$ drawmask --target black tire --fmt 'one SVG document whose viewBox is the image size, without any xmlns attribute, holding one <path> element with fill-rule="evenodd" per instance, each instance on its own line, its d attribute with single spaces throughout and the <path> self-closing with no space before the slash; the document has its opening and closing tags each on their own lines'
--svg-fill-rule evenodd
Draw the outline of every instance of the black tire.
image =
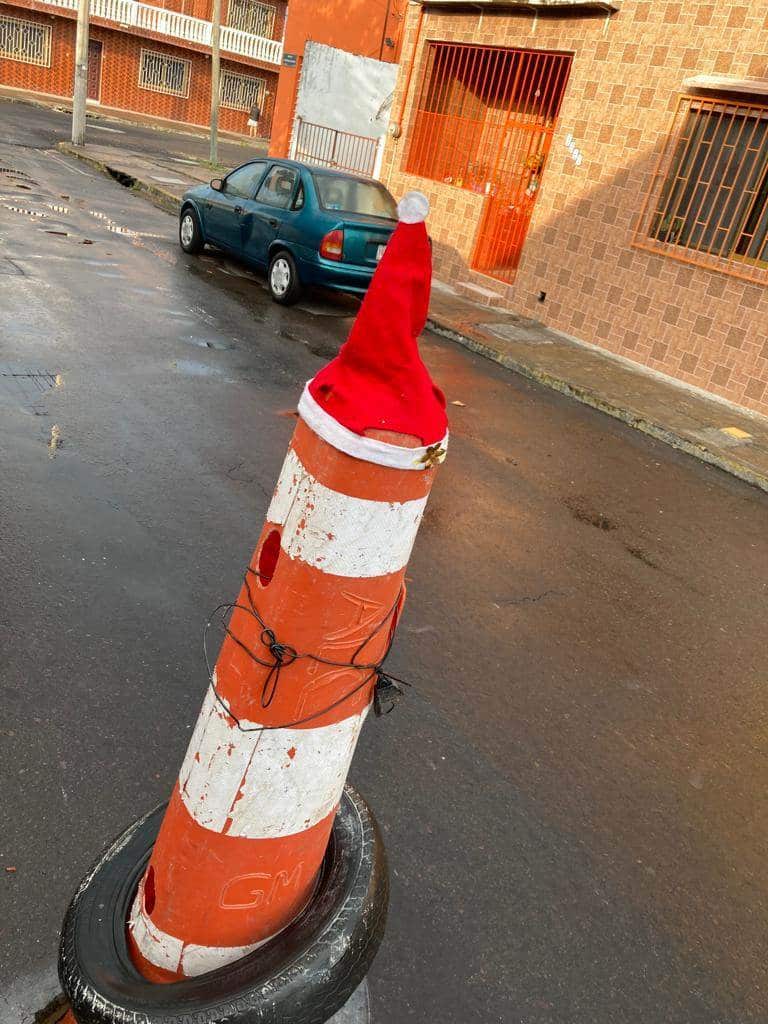
<svg viewBox="0 0 768 1024">
<path fill-rule="evenodd" d="M 154 984 L 142 978 L 131 962 L 126 939 L 126 923 L 134 893 L 147 864 L 166 807 L 162 805 L 134 824 L 112 844 L 81 884 L 65 915 L 59 954 L 59 978 L 79 1024 L 203 1024 L 225 1020 L 229 1024 L 323 1024 L 344 1005 L 365 976 L 383 937 L 388 903 L 388 875 L 382 839 L 372 813 L 358 793 L 347 786 L 334 823 L 329 846 L 313 898 L 299 917 L 271 942 L 238 961 L 201 976 L 170 984 Z"/>
<path fill-rule="evenodd" d="M 292 305 L 299 299 L 302 293 L 302 288 L 295 262 L 290 253 L 284 249 L 275 253 L 270 260 L 267 277 L 268 289 L 273 300 L 282 305 Z"/>
<path fill-rule="evenodd" d="M 181 212 L 179 220 L 179 242 L 182 249 L 189 254 L 197 254 L 203 249 L 205 242 L 197 213 L 191 206 L 187 206 Z M 191 228 L 186 228 L 189 223 Z"/>
</svg>

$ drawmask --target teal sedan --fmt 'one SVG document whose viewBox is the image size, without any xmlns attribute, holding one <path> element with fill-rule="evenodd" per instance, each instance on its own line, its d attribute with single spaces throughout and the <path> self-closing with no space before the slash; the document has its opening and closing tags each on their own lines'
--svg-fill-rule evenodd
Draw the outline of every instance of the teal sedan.
<svg viewBox="0 0 768 1024">
<path fill-rule="evenodd" d="M 397 220 L 396 202 L 388 191 L 379 181 L 293 161 L 260 158 L 240 166 L 221 179 L 191 189 L 183 195 L 179 225 L 179 243 L 186 253 L 197 253 L 208 243 L 253 266 L 266 269 L 269 292 L 276 302 L 287 305 L 297 301 L 304 286 L 315 285 L 352 293 L 365 293 Z"/>
</svg>

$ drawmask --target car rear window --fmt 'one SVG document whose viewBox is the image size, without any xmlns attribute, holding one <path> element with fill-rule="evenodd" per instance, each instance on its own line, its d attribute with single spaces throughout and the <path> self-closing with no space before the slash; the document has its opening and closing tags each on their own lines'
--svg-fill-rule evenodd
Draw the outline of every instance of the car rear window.
<svg viewBox="0 0 768 1024">
<path fill-rule="evenodd" d="M 385 187 L 377 182 L 344 177 L 318 174 L 313 176 L 321 205 L 324 209 L 350 213 L 378 216 L 393 220 L 397 220 L 397 208 L 394 200 Z"/>
</svg>

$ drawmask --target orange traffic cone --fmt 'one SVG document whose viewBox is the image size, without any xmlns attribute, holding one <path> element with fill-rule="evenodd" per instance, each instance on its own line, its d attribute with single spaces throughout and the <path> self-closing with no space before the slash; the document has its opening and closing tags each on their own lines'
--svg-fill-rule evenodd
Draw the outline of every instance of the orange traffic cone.
<svg viewBox="0 0 768 1024">
<path fill-rule="evenodd" d="M 444 456 L 447 437 L 444 398 L 431 381 L 418 353 L 416 338 L 424 326 L 429 299 L 431 255 L 424 224 L 426 198 L 412 193 L 401 205 L 401 220 L 389 243 L 351 333 L 339 356 L 309 383 L 299 403 L 299 419 L 258 544 L 227 625 L 222 649 L 147 869 L 137 890 L 129 922 L 129 943 L 134 962 L 145 978 L 161 982 L 199 975 L 244 956 L 284 929 L 311 899 L 360 729 L 373 700 L 394 692 L 381 671 L 405 597 L 404 574 L 438 463 Z"/>
</svg>

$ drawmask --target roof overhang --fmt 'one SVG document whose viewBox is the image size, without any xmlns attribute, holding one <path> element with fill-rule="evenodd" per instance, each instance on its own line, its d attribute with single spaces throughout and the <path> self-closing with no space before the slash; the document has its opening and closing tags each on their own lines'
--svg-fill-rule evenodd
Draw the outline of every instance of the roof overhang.
<svg viewBox="0 0 768 1024">
<path fill-rule="evenodd" d="M 621 6 L 621 0 L 420 0 L 423 6 L 449 8 L 468 10 L 491 10 L 495 11 L 514 10 L 526 10 L 535 13 L 550 13 L 562 16 L 600 13 L 611 14 L 617 12 Z"/>
</svg>

